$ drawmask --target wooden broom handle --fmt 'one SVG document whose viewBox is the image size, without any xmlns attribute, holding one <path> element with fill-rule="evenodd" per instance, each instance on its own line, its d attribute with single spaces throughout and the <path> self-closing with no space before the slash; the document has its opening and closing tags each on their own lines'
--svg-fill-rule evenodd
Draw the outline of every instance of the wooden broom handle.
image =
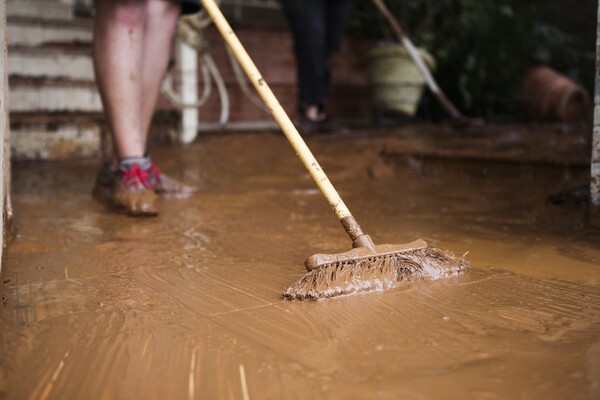
<svg viewBox="0 0 600 400">
<path fill-rule="evenodd" d="M 202 4 L 245 72 L 297 154 L 322 193 L 326 198 L 334 212 L 357 247 L 366 246 L 371 248 L 372 243 L 362 243 L 368 236 L 364 234 L 356 221 L 321 167 L 284 110 L 232 29 L 214 0 L 201 0 Z"/>
</svg>

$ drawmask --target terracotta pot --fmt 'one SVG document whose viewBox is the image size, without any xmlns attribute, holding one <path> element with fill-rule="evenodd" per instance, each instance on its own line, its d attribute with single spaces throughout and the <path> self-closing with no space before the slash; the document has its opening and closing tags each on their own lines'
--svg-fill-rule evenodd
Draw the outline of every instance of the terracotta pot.
<svg viewBox="0 0 600 400">
<path fill-rule="evenodd" d="M 577 84 L 570 79 L 551 68 L 546 66 L 537 66 L 530 69 L 523 77 L 523 95 L 526 102 L 527 111 L 534 117 L 539 119 L 546 120 L 572 122 L 585 119 L 589 115 L 590 109 L 590 97 L 587 91 L 581 86 Z"/>
</svg>

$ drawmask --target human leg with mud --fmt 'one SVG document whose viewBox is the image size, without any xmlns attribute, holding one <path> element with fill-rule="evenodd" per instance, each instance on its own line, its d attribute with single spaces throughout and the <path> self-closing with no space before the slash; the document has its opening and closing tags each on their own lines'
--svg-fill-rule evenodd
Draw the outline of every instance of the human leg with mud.
<svg viewBox="0 0 600 400">
<path fill-rule="evenodd" d="M 165 73 L 171 50 L 177 20 L 181 11 L 181 2 L 166 0 L 97 0 L 94 34 L 94 62 L 97 81 L 107 119 L 113 137 L 117 167 L 115 172 L 108 165 L 104 165 L 97 179 L 95 193 L 109 193 L 115 205 L 133 215 L 157 215 L 156 192 L 189 192 L 190 188 L 162 175 L 146 154 L 147 135 L 158 95 L 160 83 Z"/>
</svg>

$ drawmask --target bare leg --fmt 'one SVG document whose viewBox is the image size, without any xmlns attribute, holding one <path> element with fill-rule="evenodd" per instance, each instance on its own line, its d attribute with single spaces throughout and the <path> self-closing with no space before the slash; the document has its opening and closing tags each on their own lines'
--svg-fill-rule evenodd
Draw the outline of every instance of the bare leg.
<svg viewBox="0 0 600 400">
<path fill-rule="evenodd" d="M 178 18 L 182 7 L 179 2 L 160 0 L 148 0 L 146 8 L 144 38 L 142 62 L 142 127 L 140 141 L 146 145 L 149 128 L 155 108 L 161 82 L 164 77 L 171 54 L 171 50 Z"/>
<path fill-rule="evenodd" d="M 142 135 L 140 139 L 143 143 L 147 143 L 147 139 L 158 96 L 161 83 L 166 71 L 170 56 L 178 18 L 181 11 L 181 3 L 169 0 L 147 0 L 142 76 Z M 194 192 L 195 188 L 184 184 L 172 178 L 153 169 L 153 173 L 157 183 L 155 189 L 157 193 L 176 193 L 181 196 Z"/>
<path fill-rule="evenodd" d="M 104 108 L 114 139 L 118 158 L 143 156 L 145 149 L 145 144 L 141 141 L 143 128 L 141 103 L 142 95 L 141 73 L 142 69 L 143 41 L 145 18 L 145 2 L 141 0 L 97 0 L 94 33 L 94 62 L 96 77 Z"/>
<path fill-rule="evenodd" d="M 173 0 L 96 0 L 96 13 L 94 33 L 94 61 L 97 81 L 107 119 L 114 139 L 115 155 L 119 161 L 117 170 L 113 172 L 105 165 L 99 173 L 94 191 L 97 198 L 111 198 L 116 205 L 124 208 L 132 215 L 156 215 L 155 192 L 173 192 L 182 193 L 187 187 L 180 185 L 165 185 L 171 181 L 164 178 L 145 155 L 147 134 L 158 95 L 160 83 L 165 73 L 181 5 Z"/>
<path fill-rule="evenodd" d="M 158 96 L 160 84 L 165 74 L 169 59 L 177 21 L 181 8 L 180 4 L 173 1 L 157 0 L 101 0 L 96 2 L 97 13 L 95 28 L 94 51 L 95 67 L 98 84 L 103 100 L 105 110 L 114 139 L 118 158 L 134 156 L 145 154 L 148 131 Z"/>
</svg>

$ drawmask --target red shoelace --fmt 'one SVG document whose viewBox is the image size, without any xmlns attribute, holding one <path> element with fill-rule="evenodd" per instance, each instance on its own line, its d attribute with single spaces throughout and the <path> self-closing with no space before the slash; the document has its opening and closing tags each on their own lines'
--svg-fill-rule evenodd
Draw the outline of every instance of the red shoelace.
<svg viewBox="0 0 600 400">
<path fill-rule="evenodd" d="M 143 186 L 150 190 L 154 190 L 154 183 L 152 177 L 150 173 L 152 167 L 146 170 L 141 169 L 139 165 L 136 163 L 131 166 L 130 170 L 123 171 L 119 171 L 119 175 L 121 178 L 123 183 L 126 188 L 130 188 L 133 186 L 136 188 Z"/>
</svg>

